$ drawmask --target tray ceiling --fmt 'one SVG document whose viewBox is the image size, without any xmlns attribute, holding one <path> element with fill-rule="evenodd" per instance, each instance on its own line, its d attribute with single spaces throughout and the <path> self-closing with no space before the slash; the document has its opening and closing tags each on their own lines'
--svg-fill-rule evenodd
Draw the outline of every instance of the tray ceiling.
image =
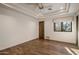
<svg viewBox="0 0 79 59">
<path fill-rule="evenodd" d="M 8 4 L 4 3 L 3 4 L 9 7 L 20 11 L 21 12 L 25 13 L 34 17 L 38 18 L 48 16 L 52 16 L 65 15 L 72 15 L 78 11 L 79 9 L 78 5 L 79 7 L 79 4 L 77 3 L 69 3 L 71 4 L 67 3 L 8 3 L 10 4 L 6 3 Z"/>
</svg>

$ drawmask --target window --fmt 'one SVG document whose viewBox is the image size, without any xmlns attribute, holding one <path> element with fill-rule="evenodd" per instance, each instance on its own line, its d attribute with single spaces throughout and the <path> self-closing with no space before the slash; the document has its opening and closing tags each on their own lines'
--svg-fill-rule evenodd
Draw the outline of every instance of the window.
<svg viewBox="0 0 79 59">
<path fill-rule="evenodd" d="M 57 32 L 61 31 L 61 23 L 60 22 L 56 22 L 55 24 L 54 22 L 54 31 L 58 31 Z"/>
<path fill-rule="evenodd" d="M 54 22 L 54 31 L 57 32 L 72 32 L 72 22 L 68 22 L 66 21 L 64 22 Z"/>
</svg>

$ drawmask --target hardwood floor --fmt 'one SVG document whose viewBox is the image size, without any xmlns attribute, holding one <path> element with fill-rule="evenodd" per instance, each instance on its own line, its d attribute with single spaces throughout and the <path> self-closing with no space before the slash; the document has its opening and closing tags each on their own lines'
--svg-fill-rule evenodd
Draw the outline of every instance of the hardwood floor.
<svg viewBox="0 0 79 59">
<path fill-rule="evenodd" d="M 77 49 L 77 47 L 73 44 L 72 44 L 61 42 L 50 40 L 41 40 L 37 39 L 35 40 L 29 41 L 24 43 L 10 48 L 0 51 L 0 55 L 71 55 L 73 52 L 73 54 L 77 54 L 75 52 L 70 49 L 73 48 Z M 71 53 L 71 52 L 72 52 L 72 53 Z"/>
</svg>

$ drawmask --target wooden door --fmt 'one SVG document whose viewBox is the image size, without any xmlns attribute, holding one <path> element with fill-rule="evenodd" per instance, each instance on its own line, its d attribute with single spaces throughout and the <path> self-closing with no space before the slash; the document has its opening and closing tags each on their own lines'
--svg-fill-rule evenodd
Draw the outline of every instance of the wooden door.
<svg viewBox="0 0 79 59">
<path fill-rule="evenodd" d="M 44 21 L 40 21 L 39 24 L 39 39 L 44 39 Z"/>
</svg>

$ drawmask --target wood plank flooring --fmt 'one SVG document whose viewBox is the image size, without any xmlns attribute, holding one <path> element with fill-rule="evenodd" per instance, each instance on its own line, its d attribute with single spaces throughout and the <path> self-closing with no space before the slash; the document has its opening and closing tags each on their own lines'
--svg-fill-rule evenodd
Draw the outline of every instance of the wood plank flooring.
<svg viewBox="0 0 79 59">
<path fill-rule="evenodd" d="M 64 43 L 66 42 L 61 42 L 50 40 L 43 40 L 35 39 L 37 40 L 33 40 L 23 43 L 24 44 L 20 44 L 16 46 L 10 48 L 0 51 L 0 55 L 71 55 L 72 53 L 75 54 L 77 54 L 70 49 L 73 48 L 78 49 L 74 44 Z"/>
</svg>

